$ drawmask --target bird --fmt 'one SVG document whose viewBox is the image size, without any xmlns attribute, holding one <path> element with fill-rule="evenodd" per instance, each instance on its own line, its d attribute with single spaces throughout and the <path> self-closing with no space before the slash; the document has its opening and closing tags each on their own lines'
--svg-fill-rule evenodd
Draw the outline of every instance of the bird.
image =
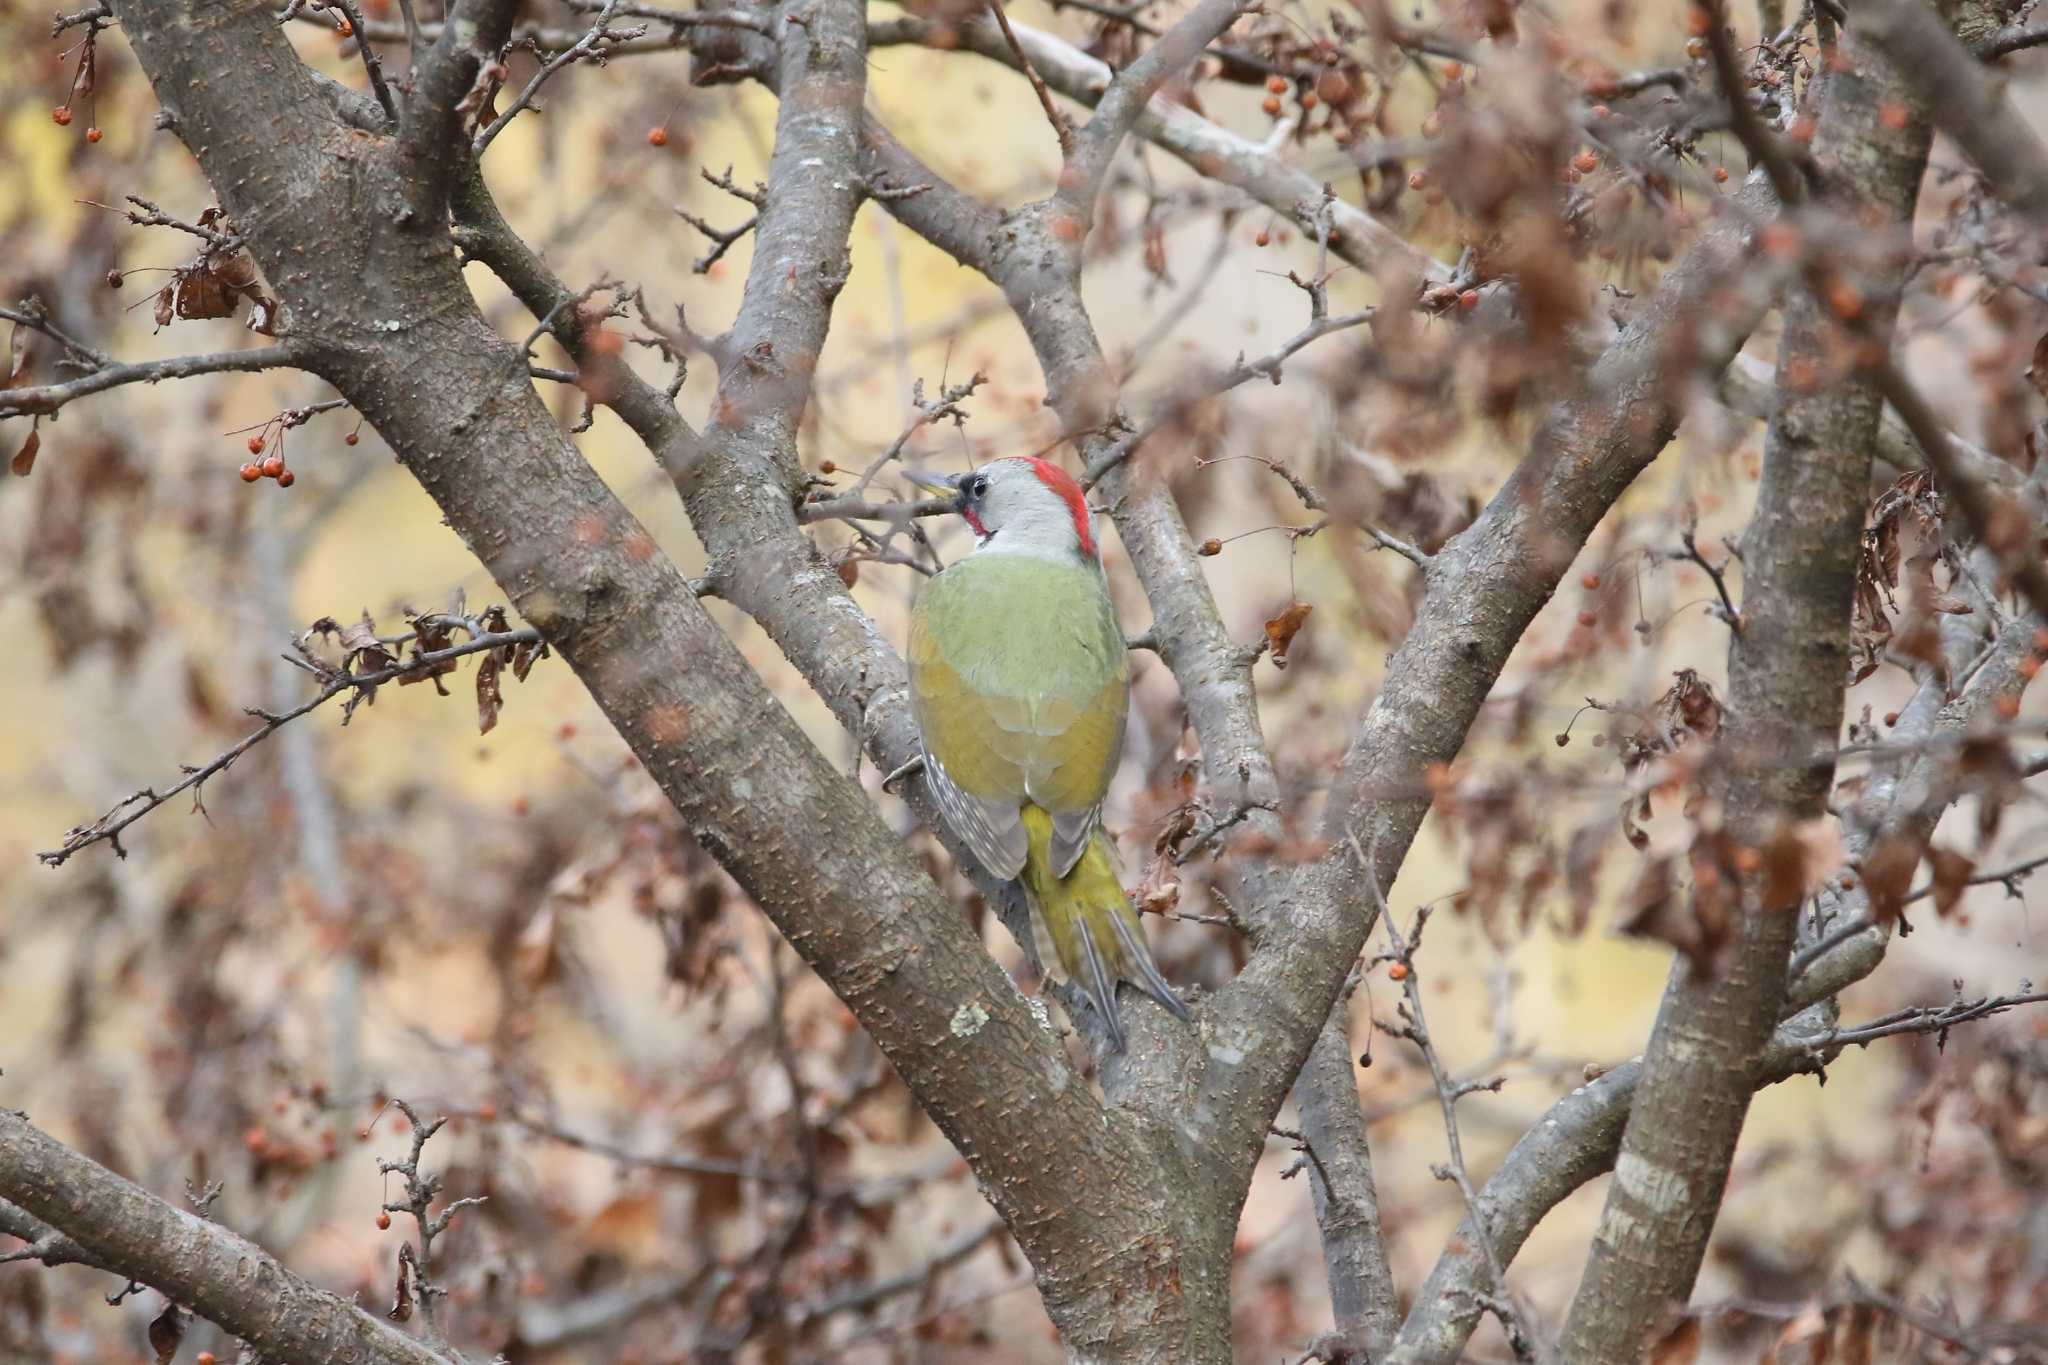
<svg viewBox="0 0 2048 1365">
<path fill-rule="evenodd" d="M 1189 1009 L 1162 974 L 1150 951 L 1137 913 L 1123 890 L 1100 813 L 1120 760 L 1128 710 L 1130 668 L 1082 488 L 1051 460 L 1028 456 L 996 459 L 962 475 L 911 474 L 914 481 L 946 493 L 978 541 L 971 553 L 926 580 L 912 608 L 907 663 L 925 777 L 944 821 L 991 878 L 1019 882 L 1049 935 L 1060 966 L 1098 1013 L 1113 1053 L 1126 1045 L 1115 988 L 1127 980 L 1182 1020 Z"/>
</svg>

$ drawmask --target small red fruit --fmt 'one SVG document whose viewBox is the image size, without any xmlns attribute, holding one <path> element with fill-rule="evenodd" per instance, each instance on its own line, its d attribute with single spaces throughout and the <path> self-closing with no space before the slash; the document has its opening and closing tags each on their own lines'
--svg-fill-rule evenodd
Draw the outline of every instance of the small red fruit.
<svg viewBox="0 0 2048 1365">
<path fill-rule="evenodd" d="M 1582 174 L 1588 174 L 1595 170 L 1599 164 L 1597 155 L 1590 150 L 1583 150 L 1572 158 L 1571 166 Z"/>
<path fill-rule="evenodd" d="M 265 437 L 260 434 L 249 436 L 246 444 L 249 451 L 253 454 L 259 454 L 264 450 L 266 443 Z"/>
<path fill-rule="evenodd" d="M 1581 611 L 1577 617 L 1578 625 L 1589 628 L 1597 624 L 1597 617 L 1592 611 Z"/>
<path fill-rule="evenodd" d="M 259 465 L 253 462 L 248 462 L 241 466 L 239 472 L 240 479 L 246 483 L 253 483 L 262 477 L 262 471 Z"/>
<path fill-rule="evenodd" d="M 1398 961 L 1390 964 L 1388 972 L 1389 978 L 1397 982 L 1403 981 L 1408 977 L 1410 968 L 1405 964 Z"/>
<path fill-rule="evenodd" d="M 359 436 L 357 432 L 351 431 L 344 436 L 344 444 L 353 447 L 359 443 Z"/>
<path fill-rule="evenodd" d="M 72 120 L 72 112 L 68 107 L 60 106 L 53 108 L 51 115 L 54 123 L 59 127 L 69 126 Z"/>
<path fill-rule="evenodd" d="M 1267 115 L 1277 117 L 1282 112 L 1282 103 L 1278 96 L 1269 95 L 1262 102 L 1262 108 Z"/>
<path fill-rule="evenodd" d="M 1271 237 L 1270 231 L 1266 229 L 1261 229 L 1256 235 L 1254 239 L 1254 244 L 1259 247 L 1265 247 L 1270 243 Z"/>
<path fill-rule="evenodd" d="M 1593 573 L 1589 573 L 1582 576 L 1581 582 L 1582 588 L 1588 591 L 1597 590 L 1600 585 L 1600 579 L 1598 575 Z"/>
<path fill-rule="evenodd" d="M 376 1225 L 379 1230 L 388 1230 L 391 1225 L 391 1219 L 389 1213 L 380 1211 L 375 1220 Z"/>
<path fill-rule="evenodd" d="M 647 142 L 652 146 L 659 148 L 667 145 L 669 138 L 667 128 L 657 126 L 649 130 L 646 136 Z"/>
<path fill-rule="evenodd" d="M 1268 92 L 1276 95 L 1284 93 L 1288 87 L 1288 82 L 1284 77 L 1278 74 L 1269 75 L 1266 85 Z"/>
<path fill-rule="evenodd" d="M 125 278 L 122 272 L 118 270 L 109 270 L 105 277 L 105 282 L 108 288 L 117 290 L 123 287 Z"/>
<path fill-rule="evenodd" d="M 263 476 L 274 479 L 280 477 L 285 470 L 284 460 L 281 455 L 273 454 L 264 459 L 260 466 Z"/>
<path fill-rule="evenodd" d="M 1470 312 L 1475 309 L 1480 301 L 1478 291 L 1474 289 L 1465 289 L 1459 294 L 1458 303 L 1461 310 Z"/>
<path fill-rule="evenodd" d="M 282 488 L 290 488 L 295 482 L 295 474 L 290 469 L 281 469 L 279 473 L 275 476 L 278 484 Z"/>
<path fill-rule="evenodd" d="M 86 129 L 85 137 L 88 143 L 96 144 L 102 140 L 103 134 L 102 130 L 96 126 Z"/>
<path fill-rule="evenodd" d="M 1198 553 L 1204 556 L 1214 556 L 1220 554 L 1222 543 L 1220 539 L 1212 537 L 1205 540 L 1198 549 Z"/>
</svg>

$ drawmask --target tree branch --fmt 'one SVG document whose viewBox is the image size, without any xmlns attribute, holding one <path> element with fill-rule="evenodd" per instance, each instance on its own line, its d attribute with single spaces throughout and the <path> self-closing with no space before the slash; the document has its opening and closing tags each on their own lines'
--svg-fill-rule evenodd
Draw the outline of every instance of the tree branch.
<svg viewBox="0 0 2048 1365">
<path fill-rule="evenodd" d="M 2048 147 L 2010 103 L 2002 82 L 1985 70 L 1925 0 L 1861 0 L 1850 10 L 1850 35 L 1866 39 L 1884 54 L 1933 119 L 1985 175 L 1995 193 L 2014 209 L 2039 221 L 2048 218 Z M 1990 56 L 2016 49 L 2005 47 L 1979 55 Z"/>
<path fill-rule="evenodd" d="M 1783 862 L 1800 858 L 1793 829 L 1825 815 L 1835 762 L 1785 765 L 1776 756 L 1829 746 L 1839 731 L 1848 671 L 1850 608 L 1883 394 L 1869 375 L 1822 387 L 1802 386 L 1793 375 L 1823 362 L 1835 342 L 1837 314 L 1813 292 L 1803 289 L 1788 303 L 1779 370 L 1782 397 L 1767 436 L 1757 515 L 1745 539 L 1742 627 L 1730 636 L 1728 717 L 1716 742 L 1728 765 L 1716 793 L 1727 837 L 1762 864 L 1762 872 L 1728 877 L 1727 903 L 1695 912 L 1732 918 L 1732 941 L 1719 969 L 1710 973 L 1683 956 L 1677 961 L 1651 1039 L 1603 1214 L 1560 1346 L 1566 1358 L 1594 1365 L 1633 1365 L 1667 1304 L 1687 1299 L 1706 1248 L 1760 1063 L 1783 1010 L 1789 955 L 1797 934 L 1803 874 L 1786 875 Z M 1868 55 L 1858 69 L 1839 71 L 1826 83 L 1813 155 L 1823 166 L 1853 165 L 1859 190 L 1889 225 L 1910 223 L 1932 136 L 1922 115 L 1897 132 L 1882 124 L 1879 104 L 1906 96 L 1895 73 Z M 1885 347 L 1898 309 L 1901 281 L 1863 281 L 1865 334 Z M 1737 118 L 1735 128 L 1789 199 L 1804 188 L 1760 125 Z M 1710 37 L 1731 105 L 1747 108 L 1728 37 L 1718 15 Z"/>
<path fill-rule="evenodd" d="M 240 351 L 180 356 L 158 360 L 127 363 L 110 362 L 96 367 L 75 379 L 32 387 L 0 390 L 0 418 L 53 414 L 72 401 L 129 384 L 149 384 L 210 374 L 237 372 L 246 373 L 281 368 L 303 368 L 310 357 L 310 349 L 289 339 L 277 344 Z"/>
<path fill-rule="evenodd" d="M 0 1210 L 0 1219 L 11 1233 L 18 1225 L 9 1205 L 60 1232 L 68 1242 L 53 1248 L 65 1256 L 149 1285 L 271 1357 L 307 1365 L 337 1365 L 349 1361 L 388 1365 L 446 1365 L 441 1357 L 357 1307 L 295 1275 L 259 1247 L 218 1224 L 184 1212 L 48 1137 L 16 1112 L 0 1109 Z"/>
<path fill-rule="evenodd" d="M 538 644 L 542 637 L 536 629 L 522 629 L 479 635 L 459 645 L 417 655 L 392 667 L 362 674 L 339 672 L 329 677 L 317 695 L 289 711 L 277 714 L 252 710 L 264 723 L 203 765 L 185 768 L 182 779 L 160 792 L 146 787 L 122 800 L 95 821 L 69 830 L 59 848 L 38 853 L 39 860 L 48 867 L 59 867 L 77 853 L 99 842 L 108 841 L 118 856 L 127 856 L 119 837 L 124 830 L 186 790 L 194 792 L 196 803 L 200 787 L 211 777 L 226 770 L 247 751 L 289 723 L 308 714 L 345 692 L 366 696 L 385 683 L 428 678 L 439 672 L 439 666 L 473 653 Z"/>
<path fill-rule="evenodd" d="M 1093 221 L 1093 206 L 1115 152 L 1156 93 L 1169 79 L 1175 78 L 1246 11 L 1251 0 L 1202 0 L 1148 47 L 1135 61 L 1118 73 L 1097 103 L 1094 117 L 1076 134 L 1054 198 L 1084 225 Z M 1020 63 L 1025 60 L 1021 47 L 1016 51 Z"/>
</svg>

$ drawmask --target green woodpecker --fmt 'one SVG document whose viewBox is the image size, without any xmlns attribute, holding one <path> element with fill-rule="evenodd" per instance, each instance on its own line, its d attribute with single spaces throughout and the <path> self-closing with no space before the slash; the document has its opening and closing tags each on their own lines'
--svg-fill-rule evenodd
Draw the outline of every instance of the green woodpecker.
<svg viewBox="0 0 2048 1365">
<path fill-rule="evenodd" d="M 962 476 L 931 481 L 949 487 L 979 543 L 971 554 L 927 581 L 913 609 L 909 645 L 910 692 L 923 746 L 925 774 L 947 823 L 989 875 L 1021 882 L 1068 977 L 1079 984 L 1105 1023 L 1113 1050 L 1124 1046 L 1114 990 L 1119 979 L 1131 982 L 1182 1019 L 1188 1012 L 1151 957 L 1138 916 L 1122 889 L 1109 842 L 1100 829 L 1100 809 L 1121 757 L 1130 684 L 1126 646 L 1113 611 L 1082 491 L 1069 474 L 1042 458 L 1005 458 Z"/>
</svg>

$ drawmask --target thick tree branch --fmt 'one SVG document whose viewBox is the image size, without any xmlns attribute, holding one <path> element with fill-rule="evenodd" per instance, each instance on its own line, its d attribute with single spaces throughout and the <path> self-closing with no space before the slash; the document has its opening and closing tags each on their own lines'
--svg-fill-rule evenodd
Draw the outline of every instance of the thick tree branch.
<svg viewBox="0 0 2048 1365">
<path fill-rule="evenodd" d="M 1779 864 L 1797 856 L 1796 827 L 1824 816 L 1835 763 L 1783 764 L 1780 755 L 1829 748 L 1839 730 L 1848 675 L 1850 608 L 1883 393 L 1870 375 L 1816 388 L 1793 377 L 1829 355 L 1839 323 L 1833 308 L 1803 289 L 1788 305 L 1778 370 L 1783 395 L 1767 436 L 1756 518 L 1745 539 L 1742 628 L 1730 636 L 1728 718 L 1716 743 L 1728 763 L 1718 802 L 1735 847 L 1752 850 L 1765 871 L 1731 878 L 1733 941 L 1721 970 L 1709 973 L 1683 957 L 1677 962 L 1655 1026 L 1606 1203 L 1561 1345 L 1566 1358 L 1594 1365 L 1632 1365 L 1668 1304 L 1687 1299 L 1706 1248 L 1762 1059 L 1783 1009 L 1789 956 L 1799 927 L 1800 876 L 1787 878 Z M 1853 69 L 1837 70 L 1826 84 L 1814 154 L 1832 181 L 1855 183 L 1886 224 L 1911 223 L 1931 138 L 1921 109 L 1900 132 L 1882 122 L 1881 106 L 1910 97 L 1889 65 L 1867 51 Z M 1892 281 L 1865 281 L 1865 335 L 1887 346 L 1901 286 Z M 1754 127 L 1745 130 L 1755 154 L 1774 166 L 1777 149 Z M 1725 78 L 1733 75 L 1726 32 L 1717 22 L 1713 39 Z M 1798 192 L 1788 170 L 1776 168 L 1782 197 Z M 1745 102 L 1739 85 L 1727 91 L 1732 102 Z"/>
<path fill-rule="evenodd" d="M 1093 221 L 1093 206 L 1115 152 L 1156 93 L 1168 80 L 1178 77 L 1210 43 L 1232 25 L 1249 6 L 1249 0 L 1202 0 L 1115 77 L 1097 103 L 1094 117 L 1076 134 L 1055 199 L 1085 225 Z"/>
<path fill-rule="evenodd" d="M 222 1226 L 176 1208 L 42 1133 L 17 1112 L 0 1109 L 0 1225 L 15 1233 L 19 1225 L 10 1205 L 62 1234 L 50 1252 L 148 1285 L 273 1358 L 309 1365 L 446 1365 L 441 1357 L 360 1308 L 299 1278 L 259 1247 Z"/>
<path fill-rule="evenodd" d="M 1168 1273 L 1174 1251 L 1151 1235 L 1172 1192 L 1126 1130 L 1108 1124 L 1042 1011 L 1034 1012 L 858 786 L 833 769 L 762 683 L 665 555 L 567 441 L 532 389 L 522 351 L 495 335 L 476 311 L 440 224 L 402 222 L 363 239 L 364 252 L 337 250 L 328 224 L 347 219 L 354 192 L 376 201 L 398 193 L 403 159 L 372 159 L 359 174 L 317 181 L 326 196 L 295 221 L 241 213 L 241 199 L 291 171 L 273 160 L 253 167 L 248 182 L 222 177 L 219 166 L 262 137 L 225 127 L 223 85 L 201 81 L 178 91 L 218 138 L 193 147 L 238 224 L 255 221 L 248 245 L 294 309 L 321 309 L 327 335 L 316 367 L 373 423 L 523 614 L 568 662 L 701 842 L 749 892 L 866 1028 L 924 1108 L 982 1178 L 985 1190 L 1036 1266 L 1055 1314 L 1099 1304 L 1097 1330 L 1113 1334 L 1152 1325 L 1157 1304 L 1117 1304 L 1110 1286 Z M 785 67 L 809 77 L 812 124 L 795 132 L 851 143 L 859 128 L 837 112 L 859 97 L 827 78 L 839 63 L 860 70 L 857 5 L 834 0 L 807 14 L 784 15 Z M 818 268 L 842 260 L 844 241 L 820 240 L 814 226 L 794 228 L 773 251 L 826 250 L 799 263 L 796 287 L 760 306 L 788 319 L 794 343 L 755 318 L 741 320 L 741 364 L 758 336 L 790 370 L 820 300 Z M 121 13 L 140 61 L 161 89 L 182 61 L 174 0 L 132 0 Z M 788 430 L 799 405 L 777 391 L 753 411 L 774 428 Z M 790 523 L 787 484 L 748 491 Z M 284 43 L 259 10 L 255 41 Z M 843 611 L 838 623 L 863 634 L 873 627 Z M 829 179 L 799 165 L 792 183 Z"/>
<path fill-rule="evenodd" d="M 1417 618 L 1387 666 L 1385 687 L 1368 711 L 1328 799 L 1329 858 L 1306 871 L 1286 902 L 1285 929 L 1270 936 L 1213 1006 L 1220 1026 L 1252 1042 L 1241 1064 L 1213 1068 L 1208 1079 L 1218 1113 L 1256 1115 L 1277 1104 L 1324 1023 L 1326 1001 L 1334 999 L 1376 918 L 1367 877 L 1391 885 L 1430 805 L 1426 772 L 1455 758 L 1513 648 L 1607 511 L 1667 443 L 1684 413 L 1693 377 L 1717 374 L 1740 348 L 1769 299 L 1741 269 L 1751 226 L 1774 202 L 1763 177 L 1753 174 L 1732 209 L 1707 226 L 1647 304 L 1591 365 L 1579 394 L 1552 409 L 1520 464 L 1473 524 L 1432 557 Z M 1374 869 L 1360 870 L 1353 845 L 1372 850 Z"/>
<path fill-rule="evenodd" d="M 2007 98 L 2003 81 L 1989 73 L 1961 43 L 1928 0 L 1861 0 L 1850 9 L 1850 35 L 1866 39 L 1886 56 L 1941 130 L 1948 134 L 1985 175 L 1997 195 L 2016 210 L 2037 220 L 2048 220 L 2048 148 Z"/>
</svg>

